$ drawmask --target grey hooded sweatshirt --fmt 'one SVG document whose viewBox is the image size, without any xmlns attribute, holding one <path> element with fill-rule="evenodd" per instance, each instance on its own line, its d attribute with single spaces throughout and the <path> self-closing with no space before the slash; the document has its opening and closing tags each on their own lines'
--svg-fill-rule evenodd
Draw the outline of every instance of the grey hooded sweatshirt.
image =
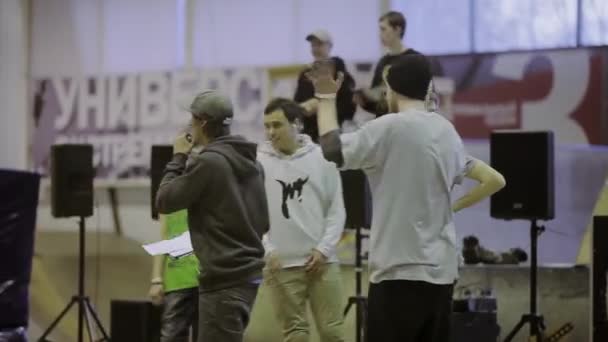
<svg viewBox="0 0 608 342">
<path fill-rule="evenodd" d="M 235 286 L 261 278 L 264 265 L 264 249 L 261 238 L 269 229 L 268 208 L 264 185 L 263 169 L 256 159 L 256 145 L 239 136 L 227 136 L 219 138 L 207 146 L 198 154 L 192 154 L 186 168 L 187 155 L 177 153 L 166 166 L 156 200 L 159 212 L 165 214 L 188 208 L 188 223 L 194 252 L 200 263 L 200 271 L 199 282 L 201 291 L 210 291 Z"/>
</svg>

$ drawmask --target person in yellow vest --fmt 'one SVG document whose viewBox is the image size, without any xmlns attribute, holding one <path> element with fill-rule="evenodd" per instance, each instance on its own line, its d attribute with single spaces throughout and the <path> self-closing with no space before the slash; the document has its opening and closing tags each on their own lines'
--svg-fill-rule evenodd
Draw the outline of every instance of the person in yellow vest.
<svg viewBox="0 0 608 342">
<path fill-rule="evenodd" d="M 164 305 L 161 323 L 161 342 L 189 342 L 190 328 L 192 328 L 193 341 L 197 341 L 198 311 L 198 287 L 199 261 L 193 253 L 179 258 L 175 258 L 163 255 L 154 257 L 151 285 L 149 295 L 155 305 Z M 187 215 L 187 210 L 182 210 L 166 215 L 160 215 L 161 229 L 161 238 L 170 239 L 180 235 L 188 230 Z"/>
</svg>

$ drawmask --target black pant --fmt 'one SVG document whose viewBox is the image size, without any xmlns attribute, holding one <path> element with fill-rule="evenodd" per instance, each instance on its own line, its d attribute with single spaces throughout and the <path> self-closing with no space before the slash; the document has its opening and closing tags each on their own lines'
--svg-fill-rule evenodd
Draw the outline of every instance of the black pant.
<svg viewBox="0 0 608 342">
<path fill-rule="evenodd" d="M 164 304 L 161 327 L 161 342 L 189 342 L 190 328 L 192 327 L 193 340 L 196 341 L 197 337 L 198 311 L 198 287 L 173 291 L 166 293 L 164 299 Z"/>
<path fill-rule="evenodd" d="M 368 297 L 368 329 L 367 342 L 450 342 L 453 285 L 437 285 L 421 281 L 391 280 L 370 285 Z"/>
<path fill-rule="evenodd" d="M 242 342 L 245 330 L 249 322 L 250 314 L 256 298 L 258 290 L 258 285 L 251 283 L 210 292 L 199 292 L 199 325 L 198 342 Z"/>
</svg>

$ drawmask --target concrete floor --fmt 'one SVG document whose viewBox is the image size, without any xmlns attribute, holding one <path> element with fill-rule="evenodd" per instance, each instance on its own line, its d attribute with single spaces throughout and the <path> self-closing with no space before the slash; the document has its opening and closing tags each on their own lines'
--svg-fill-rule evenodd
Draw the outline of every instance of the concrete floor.
<svg viewBox="0 0 608 342">
<path fill-rule="evenodd" d="M 150 274 L 151 260 L 135 242 L 105 234 L 97 235 L 93 233 L 87 236 L 88 252 L 86 262 L 87 267 L 86 288 L 106 327 L 109 331 L 111 299 L 146 299 Z M 33 341 L 39 336 L 42 327 L 46 327 L 76 290 L 77 282 L 77 235 L 72 233 L 38 233 L 31 291 L 31 305 L 32 327 L 29 333 Z M 539 295 L 540 309 L 546 318 L 548 331 L 553 331 L 565 322 L 573 322 L 575 330 L 561 341 L 583 342 L 589 340 L 589 322 L 590 312 L 588 270 L 584 268 L 560 267 L 543 267 L 539 274 Z M 498 298 L 498 319 L 504 336 L 528 309 L 528 267 L 467 267 L 461 270 L 461 278 L 458 285 L 465 285 L 471 288 L 492 287 Z M 267 342 L 280 341 L 280 332 L 265 290 L 262 286 L 252 316 L 252 320 L 245 340 L 249 342 Z M 57 331 L 56 341 L 69 342 L 75 338 L 75 309 Z M 354 294 L 354 273 L 351 266 L 343 266 L 344 298 Z M 346 341 L 354 341 L 354 312 L 346 318 Z M 515 341 L 528 342 L 525 336 L 526 328 Z M 313 341 L 318 341 L 313 324 Z"/>
</svg>

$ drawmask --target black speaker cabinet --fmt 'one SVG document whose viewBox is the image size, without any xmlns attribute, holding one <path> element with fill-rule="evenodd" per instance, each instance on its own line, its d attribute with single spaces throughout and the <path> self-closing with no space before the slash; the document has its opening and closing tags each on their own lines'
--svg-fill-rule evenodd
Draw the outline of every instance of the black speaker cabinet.
<svg viewBox="0 0 608 342">
<path fill-rule="evenodd" d="M 452 315 L 452 342 L 496 342 L 500 334 L 500 328 L 497 322 L 497 317 L 496 313 L 490 312 L 454 312 Z"/>
<path fill-rule="evenodd" d="M 173 147 L 170 145 L 153 145 L 151 151 L 150 177 L 151 181 L 151 196 L 150 201 L 152 218 L 156 220 L 158 219 L 158 213 L 155 200 L 158 189 L 163 176 L 163 172 L 166 165 L 172 158 L 173 152 Z"/>
<path fill-rule="evenodd" d="M 608 312 L 607 293 L 608 263 L 608 216 L 595 216 L 593 222 L 592 241 L 593 239 L 592 268 L 592 342 L 608 341 Z"/>
<path fill-rule="evenodd" d="M 371 200 L 367 186 L 367 179 L 362 170 L 348 170 L 340 172 L 341 176 L 344 203 L 345 207 L 346 215 L 345 227 L 354 229 L 357 228 L 369 228 L 371 225 L 371 216 L 369 208 L 371 207 Z"/>
<path fill-rule="evenodd" d="M 151 302 L 146 301 L 124 300 L 111 300 L 111 330 L 112 342 L 160 342 L 160 325 L 162 308 L 158 306 L 154 306 Z"/>
<path fill-rule="evenodd" d="M 502 219 L 550 220 L 554 218 L 554 139 L 553 132 L 547 131 L 534 131 L 503 130 L 492 132 L 490 142 L 491 166 L 503 175 L 506 181 L 506 187 L 491 197 L 491 217 Z"/>
<path fill-rule="evenodd" d="M 93 146 L 88 144 L 61 144 L 51 146 L 51 195 L 52 215 L 55 217 L 68 217 L 77 216 L 88 217 L 93 215 L 93 180 L 94 176 L 93 159 Z"/>
<path fill-rule="evenodd" d="M 0 169 L 0 260 L 4 260 L 0 264 L 0 331 L 4 328 L 27 326 L 29 321 L 30 305 L 29 307 L 30 284 L 34 246 L 36 221 L 40 187 L 40 175 L 35 173 L 21 171 Z M 9 336 L 6 341 L 13 341 Z M 0 333 L 0 341 L 4 341 L 2 337 Z M 15 339 L 16 342 L 22 339 Z"/>
</svg>

